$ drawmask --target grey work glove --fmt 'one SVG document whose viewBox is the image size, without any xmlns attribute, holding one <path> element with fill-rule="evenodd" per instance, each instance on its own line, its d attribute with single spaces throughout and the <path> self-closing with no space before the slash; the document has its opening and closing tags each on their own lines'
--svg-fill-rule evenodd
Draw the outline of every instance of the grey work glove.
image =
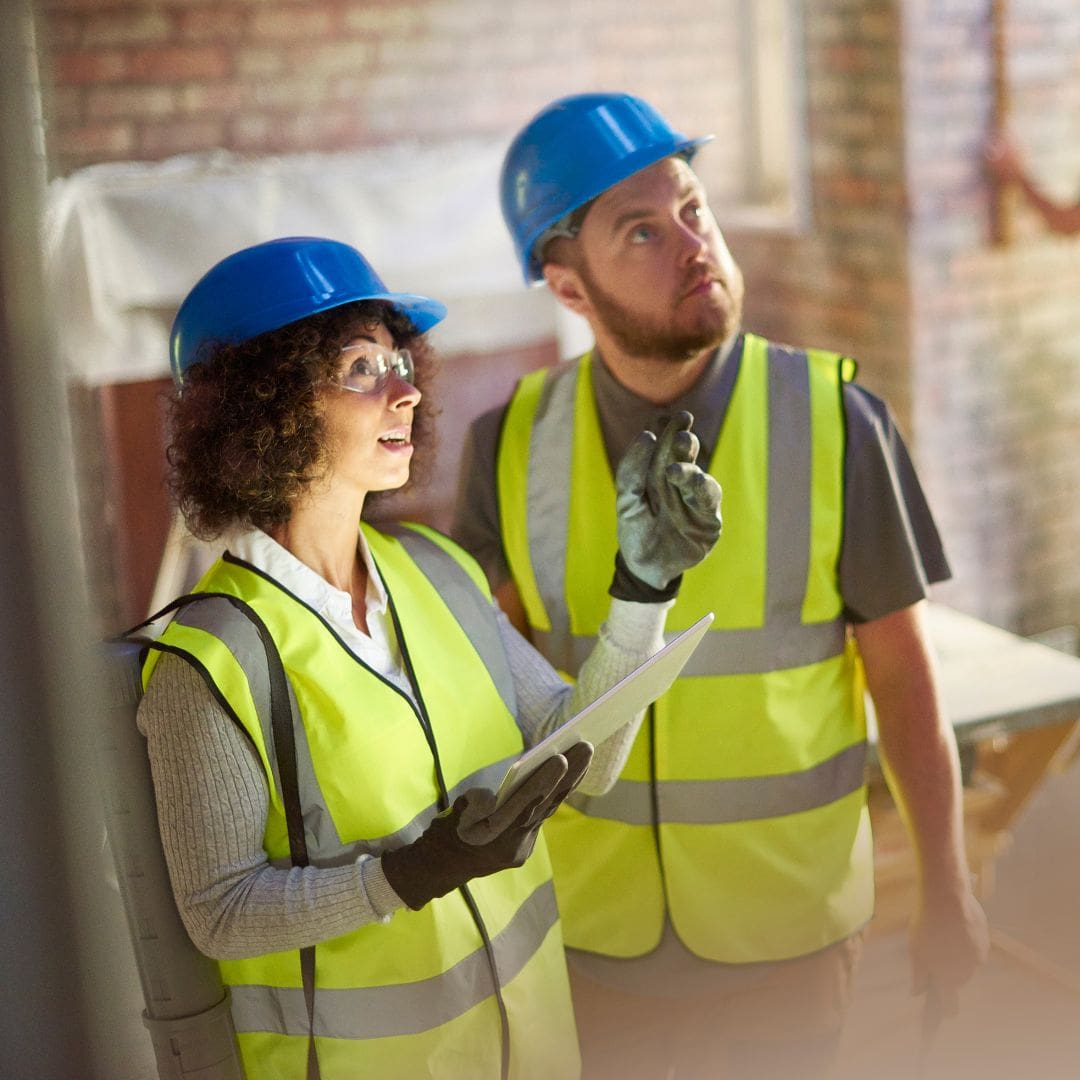
<svg viewBox="0 0 1080 1080">
<path fill-rule="evenodd" d="M 722 524 L 720 510 L 721 490 L 717 481 L 695 464 L 700 446 L 696 435 L 691 432 L 692 414 L 682 410 L 671 419 L 659 439 L 648 430 L 635 437 L 616 470 L 616 509 L 619 549 L 611 595 L 621 599 L 648 602 L 669 599 L 677 593 L 682 573 L 703 560 L 719 538 Z"/>
<path fill-rule="evenodd" d="M 532 772 L 497 810 L 495 794 L 484 788 L 472 788 L 456 799 L 452 808 L 435 818 L 421 836 L 410 845 L 382 854 L 382 866 L 386 879 L 399 897 L 413 910 L 419 910 L 435 897 L 443 896 L 471 880 L 522 865 L 531 854 L 541 825 L 578 785 L 592 761 L 592 746 L 580 741 L 562 755 L 554 755 Z"/>
</svg>

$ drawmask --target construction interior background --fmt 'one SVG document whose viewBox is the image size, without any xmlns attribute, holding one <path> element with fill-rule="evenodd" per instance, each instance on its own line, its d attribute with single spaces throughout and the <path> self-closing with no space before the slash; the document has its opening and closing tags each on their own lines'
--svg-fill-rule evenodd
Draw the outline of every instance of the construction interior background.
<svg viewBox="0 0 1080 1080">
<path fill-rule="evenodd" d="M 2 733 L 6 863 L 0 937 L 10 961 L 0 1018 L 0 1075 L 147 1078 L 153 1071 L 119 904 L 106 876 L 91 741 L 100 691 L 89 644 L 139 620 L 165 584 L 179 543 L 162 483 L 167 330 L 180 295 L 215 260 L 246 243 L 298 231 L 356 242 L 389 282 L 445 299 L 452 313 L 434 339 L 442 354 L 439 458 L 430 482 L 386 510 L 446 526 L 466 422 L 506 395 L 518 374 L 578 349 L 582 329 L 557 313 L 545 291 L 523 289 L 497 212 L 497 162 L 512 132 L 549 99 L 579 90 L 624 89 L 648 98 L 683 130 L 718 135 L 698 161 L 729 243 L 747 278 L 747 326 L 779 340 L 824 346 L 858 357 L 862 381 L 892 404 L 946 540 L 955 579 L 934 591 L 934 602 L 1075 656 L 1080 610 L 1080 328 L 1080 237 L 1054 236 L 1023 201 L 988 180 L 981 148 L 998 123 L 1010 127 L 1042 188 L 1065 201 L 1080 197 L 1080 7 L 1072 0 L 694 0 L 548 0 L 14 0 L 4 5 L 0 212 L 0 432 L 11 481 L 2 487 L 5 673 L 9 719 Z M 1000 944 L 957 1019 L 941 1029 L 926 1075 L 1072 1077 L 1080 1054 L 1080 924 L 1080 771 L 1071 765 L 1077 711 L 1062 714 L 1021 763 L 1006 758 L 1014 733 L 981 728 L 968 768 L 973 855 Z M 884 901 L 845 1045 L 843 1066 L 851 1076 L 910 1076 L 920 1010 L 905 988 L 903 856 L 885 803 L 878 812 Z M 1007 814 L 994 801 L 997 783 L 1013 793 Z"/>
</svg>

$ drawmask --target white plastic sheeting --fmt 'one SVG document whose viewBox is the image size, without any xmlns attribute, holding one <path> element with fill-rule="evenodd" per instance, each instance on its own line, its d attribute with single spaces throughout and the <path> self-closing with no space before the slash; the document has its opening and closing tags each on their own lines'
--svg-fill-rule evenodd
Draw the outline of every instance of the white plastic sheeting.
<svg viewBox="0 0 1080 1080">
<path fill-rule="evenodd" d="M 45 230 L 46 274 L 56 305 L 59 340 L 71 378 L 93 385 L 156 378 L 168 375 L 168 331 L 177 306 L 190 287 L 212 264 L 241 247 L 279 236 L 316 234 L 358 246 L 391 289 L 428 294 L 448 304 L 450 314 L 431 336 L 441 352 L 499 350 L 566 333 L 547 289 L 526 289 L 498 208 L 498 173 L 506 142 L 472 140 L 437 146 L 402 144 L 353 152 L 249 159 L 222 151 L 156 162 L 96 165 L 52 182 L 48 191 Z"/>
</svg>

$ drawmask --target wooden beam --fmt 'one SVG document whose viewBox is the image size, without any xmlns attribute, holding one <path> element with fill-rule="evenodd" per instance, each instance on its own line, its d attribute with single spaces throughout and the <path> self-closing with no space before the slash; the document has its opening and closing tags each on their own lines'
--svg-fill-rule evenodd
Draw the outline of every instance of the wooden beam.
<svg viewBox="0 0 1080 1080">
<path fill-rule="evenodd" d="M 993 133 L 1005 132 L 1007 126 L 1010 103 L 1008 88 L 1007 41 L 1008 0 L 991 0 L 991 38 L 993 93 L 991 124 Z M 991 174 L 990 231 L 992 243 L 996 246 L 1002 246 L 1008 243 L 1011 237 L 1011 209 L 1006 196 L 1006 184 Z"/>
</svg>

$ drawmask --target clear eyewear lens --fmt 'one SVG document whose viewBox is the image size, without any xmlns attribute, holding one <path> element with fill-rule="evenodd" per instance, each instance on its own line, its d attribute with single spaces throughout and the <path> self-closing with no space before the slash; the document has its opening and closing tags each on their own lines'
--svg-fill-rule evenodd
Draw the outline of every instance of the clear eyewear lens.
<svg viewBox="0 0 1080 1080">
<path fill-rule="evenodd" d="M 406 382 L 413 383 L 415 372 L 411 355 L 407 349 L 389 350 L 373 346 L 360 345 L 342 347 L 342 355 L 352 358 L 348 368 L 335 380 L 343 389 L 362 394 L 371 394 L 379 392 L 386 386 L 391 370 Z"/>
</svg>

